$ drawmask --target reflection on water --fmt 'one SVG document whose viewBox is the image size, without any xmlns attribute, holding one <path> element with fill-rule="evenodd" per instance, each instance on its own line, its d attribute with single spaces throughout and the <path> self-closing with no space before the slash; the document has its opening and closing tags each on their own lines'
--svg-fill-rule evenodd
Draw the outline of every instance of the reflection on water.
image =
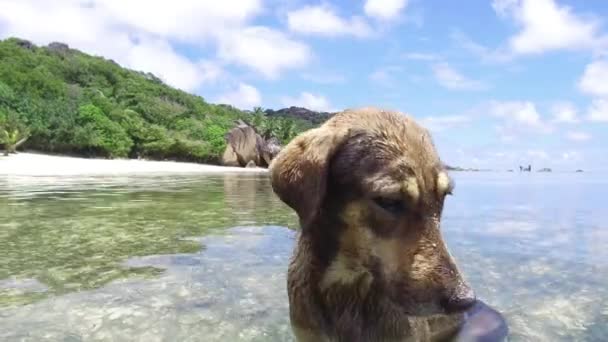
<svg viewBox="0 0 608 342">
<path fill-rule="evenodd" d="M 266 174 L 232 174 L 202 176 L 40 177 L 0 179 L 0 341 L 77 341 L 81 340 L 146 341 L 292 341 L 288 325 L 285 274 L 294 239 L 295 215 L 273 195 Z M 458 185 L 454 196 L 447 201 L 443 224 L 444 234 L 454 256 L 481 298 L 504 313 L 510 325 L 511 341 L 601 341 L 608 333 L 608 214 L 603 197 L 608 189 L 606 181 L 579 174 L 527 175 L 514 174 L 454 173 Z"/>
<path fill-rule="evenodd" d="M 160 177 L 83 178 L 80 182 L 73 178 L 50 178 L 6 179 L 0 193 L 0 217 L 7 218 L 0 221 L 0 250 L 3 254 L 0 263 L 0 280 L 12 277 L 34 280 L 50 288 L 44 295 L 54 295 L 97 288 L 113 280 L 133 275 L 156 276 L 162 269 L 151 267 L 124 267 L 119 264 L 128 257 L 160 254 L 193 253 L 205 247 L 198 242 L 183 238 L 222 232 L 227 227 L 260 223 L 290 226 L 293 217 L 271 193 L 269 182 L 265 175 L 248 175 L 232 175 L 198 178 Z M 39 299 L 43 293 L 15 289 L 15 286 L 0 286 L 0 303 L 23 302 Z"/>
</svg>

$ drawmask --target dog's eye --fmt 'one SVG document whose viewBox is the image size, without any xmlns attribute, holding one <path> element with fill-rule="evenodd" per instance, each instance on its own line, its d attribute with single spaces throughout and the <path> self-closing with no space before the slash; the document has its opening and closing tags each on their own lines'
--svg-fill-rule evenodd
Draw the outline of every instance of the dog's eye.
<svg viewBox="0 0 608 342">
<path fill-rule="evenodd" d="M 385 210 L 386 210 L 394 214 L 398 214 L 403 212 L 405 210 L 405 206 L 403 201 L 401 200 L 397 200 L 384 197 L 377 197 L 372 200 L 376 203 L 376 204 Z"/>
</svg>

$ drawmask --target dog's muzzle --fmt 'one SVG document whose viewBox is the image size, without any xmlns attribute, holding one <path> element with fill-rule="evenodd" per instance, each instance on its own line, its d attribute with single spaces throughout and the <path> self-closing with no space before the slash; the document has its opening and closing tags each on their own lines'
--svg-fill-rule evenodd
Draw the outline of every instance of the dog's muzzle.
<svg viewBox="0 0 608 342">
<path fill-rule="evenodd" d="M 476 300 L 476 296 L 474 292 L 471 287 L 461 280 L 456 287 L 451 293 L 447 293 L 445 297 L 441 299 L 440 304 L 444 310 L 448 313 L 453 313 L 462 312 L 468 309 L 475 304 Z"/>
</svg>

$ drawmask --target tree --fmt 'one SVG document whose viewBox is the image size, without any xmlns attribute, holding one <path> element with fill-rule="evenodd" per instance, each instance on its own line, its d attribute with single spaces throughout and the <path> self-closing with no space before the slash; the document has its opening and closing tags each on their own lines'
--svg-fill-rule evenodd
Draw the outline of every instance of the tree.
<svg viewBox="0 0 608 342">
<path fill-rule="evenodd" d="M 12 148 L 16 149 L 27 136 L 27 147 L 34 150 L 95 156 L 116 157 L 145 157 L 153 159 L 170 158 L 184 160 L 210 162 L 219 161 L 225 148 L 225 136 L 239 118 L 254 127 L 258 133 L 266 138 L 276 137 L 284 143 L 306 128 L 310 128 L 311 122 L 304 118 L 298 119 L 268 116 L 263 107 L 254 107 L 252 112 L 245 112 L 231 106 L 209 104 L 201 97 L 170 87 L 152 75 L 123 68 L 113 61 L 88 55 L 74 49 L 57 50 L 50 47 L 41 47 L 31 44 L 25 49 L 19 39 L 0 40 L 0 127 L 3 140 L 10 140 Z M 15 129 L 18 137 L 15 141 Z"/>
<path fill-rule="evenodd" d="M 130 152 L 133 142 L 124 129 L 117 123 L 111 120 L 103 113 L 101 109 L 92 104 L 80 106 L 77 122 L 79 125 L 76 129 L 74 139 L 76 144 L 83 147 L 88 148 L 95 152 L 99 152 L 111 157 L 126 157 Z"/>
<path fill-rule="evenodd" d="M 262 133 L 266 130 L 266 127 L 267 119 L 263 110 L 261 107 L 254 107 L 253 113 L 250 115 L 252 115 L 251 120 L 244 120 L 246 121 L 250 121 L 250 125 L 253 126 L 256 131 L 261 134 Z"/>
<path fill-rule="evenodd" d="M 6 129 L 0 129 L 0 140 L 4 145 L 4 155 L 7 156 L 11 153 L 16 153 L 16 149 L 21 145 L 26 142 L 29 136 L 25 134 L 21 134 L 19 130 L 17 129 L 10 131 Z"/>
</svg>

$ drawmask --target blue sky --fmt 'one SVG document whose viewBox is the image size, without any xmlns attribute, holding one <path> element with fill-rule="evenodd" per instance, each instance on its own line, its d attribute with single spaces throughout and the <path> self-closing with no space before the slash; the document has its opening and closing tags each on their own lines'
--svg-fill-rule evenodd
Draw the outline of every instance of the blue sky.
<svg viewBox="0 0 608 342">
<path fill-rule="evenodd" d="M 86 52 L 111 58 L 130 68 L 153 72 L 171 85 L 199 94 L 211 102 L 230 103 L 246 110 L 258 105 L 269 109 L 297 105 L 319 110 L 333 110 L 370 105 L 399 110 L 410 114 L 431 130 L 442 157 L 446 162 L 463 166 L 502 169 L 518 168 L 521 163 L 567 171 L 579 168 L 608 171 L 608 1 L 528 0 L 477 0 L 457 1 L 423 0 L 344 0 L 340 1 L 266 0 L 197 1 L 101 0 L 0 0 L 0 37 L 17 36 L 43 45 L 53 41 L 63 41 Z"/>
</svg>

